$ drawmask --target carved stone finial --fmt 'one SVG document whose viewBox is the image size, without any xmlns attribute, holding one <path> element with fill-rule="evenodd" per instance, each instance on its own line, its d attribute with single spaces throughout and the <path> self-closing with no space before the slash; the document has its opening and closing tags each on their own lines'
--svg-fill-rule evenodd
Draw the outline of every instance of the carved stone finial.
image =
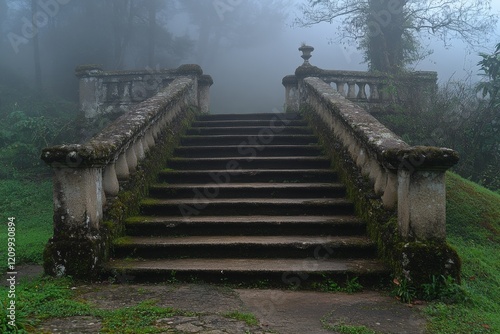
<svg viewBox="0 0 500 334">
<path fill-rule="evenodd" d="M 304 44 L 298 49 L 303 53 L 301 56 L 304 60 L 304 62 L 302 66 L 307 65 L 305 66 L 310 65 L 309 60 L 310 59 L 312 55 L 311 54 L 313 50 L 314 52 L 314 47 Z"/>
</svg>

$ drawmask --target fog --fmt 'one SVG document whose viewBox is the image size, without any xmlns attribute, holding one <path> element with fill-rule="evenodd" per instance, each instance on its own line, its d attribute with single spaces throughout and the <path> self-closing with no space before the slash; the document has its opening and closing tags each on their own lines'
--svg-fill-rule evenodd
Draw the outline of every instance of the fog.
<svg viewBox="0 0 500 334">
<path fill-rule="evenodd" d="M 175 67 L 184 63 L 199 63 L 206 74 L 211 74 L 215 82 L 211 89 L 212 113 L 269 112 L 283 107 L 284 94 L 281 79 L 302 63 L 298 49 L 301 43 L 306 43 L 315 47 L 311 64 L 326 69 L 353 70 L 367 70 L 362 53 L 353 46 L 344 47 L 333 41 L 336 24 L 319 24 L 310 28 L 301 28 L 293 25 L 294 19 L 302 14 L 298 8 L 299 0 L 166 0 L 161 2 L 155 19 L 158 26 L 155 30 L 156 46 L 153 67 Z M 50 20 L 39 28 L 40 57 L 44 91 L 52 95 L 77 100 L 77 80 L 73 73 L 75 65 L 93 63 L 103 64 L 106 69 L 121 69 L 144 68 L 151 65 L 147 62 L 148 14 L 144 0 L 133 0 L 130 6 L 139 5 L 132 14 L 137 16 L 130 28 L 118 22 L 125 18 L 112 11 L 114 17 L 110 18 L 103 15 L 108 2 L 116 12 L 117 5 L 111 0 L 97 2 L 92 0 L 43 0 L 44 4 L 57 2 L 57 11 L 53 6 Z M 22 35 L 23 24 L 30 15 L 31 0 L 0 0 L 0 26 L 2 33 L 0 63 L 3 77 L 0 82 L 20 82 L 33 86 L 34 79 L 33 50 L 33 38 L 14 48 L 10 33 Z M 478 50 L 472 50 L 460 41 L 449 41 L 450 48 L 445 48 L 442 42 L 431 40 L 428 46 L 435 51 L 429 58 L 415 65 L 415 69 L 438 71 L 440 83 L 450 79 L 463 80 L 471 75 L 473 80 L 478 80 Z M 481 51 L 491 52 L 499 39 L 500 32 L 497 27 L 498 36 L 492 36 Z M 122 53 L 117 52 L 116 41 L 118 37 L 123 44 Z M 494 11 L 500 12 L 500 2 L 494 1 Z M 128 28 L 135 37 L 127 38 Z M 124 59 L 117 60 L 117 53 Z M 4 1 L 8 7 L 1 8 Z M 122 0 L 121 4 L 130 2 Z"/>
</svg>

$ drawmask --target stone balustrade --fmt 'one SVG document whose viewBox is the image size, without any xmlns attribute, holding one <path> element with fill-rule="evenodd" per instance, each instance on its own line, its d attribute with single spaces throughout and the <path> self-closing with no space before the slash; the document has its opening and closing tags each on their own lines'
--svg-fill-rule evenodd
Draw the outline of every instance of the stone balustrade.
<svg viewBox="0 0 500 334">
<path fill-rule="evenodd" d="M 159 91 L 170 84 L 176 77 L 189 77 L 197 79 L 199 100 L 203 102 L 200 106 L 201 112 L 208 112 L 209 100 L 209 88 L 212 83 L 210 76 L 203 76 L 201 68 L 197 65 L 183 65 L 175 69 L 153 69 L 118 71 L 104 71 L 100 66 L 94 65 L 83 65 L 76 68 L 75 73 L 79 79 L 80 105 L 80 109 L 88 120 L 98 117 L 113 115 L 113 116 L 120 115 L 127 111 L 138 103 L 143 101 L 153 96 Z"/>
<path fill-rule="evenodd" d="M 173 120 L 183 116 L 189 108 L 208 110 L 208 88 L 212 82 L 210 76 L 203 76 L 198 65 L 189 65 L 190 69 L 196 69 L 196 75 L 178 76 L 148 99 L 129 107 L 129 111 L 125 113 L 87 142 L 83 144 L 61 145 L 44 149 L 41 158 L 52 167 L 54 174 L 54 235 L 46 249 L 45 262 L 50 268 L 45 268 L 48 273 L 59 275 L 67 274 L 78 276 L 75 270 L 88 273 L 100 265 L 106 256 L 109 243 L 102 231 L 102 225 L 105 205 L 120 192 L 121 182 L 129 179 L 137 169 L 140 163 L 168 130 Z M 69 265 L 77 269 L 68 271 Z M 52 257 L 49 262 L 46 257 Z"/>
<path fill-rule="evenodd" d="M 312 65 L 308 62 L 296 69 L 295 75 L 290 75 L 285 77 L 282 82 L 286 89 L 286 98 L 285 109 L 291 111 L 297 111 L 298 103 L 297 96 L 298 85 L 298 81 L 310 76 L 321 78 L 342 96 L 359 105 L 363 106 L 372 113 L 386 111 L 388 106 L 398 103 L 402 104 L 412 100 L 419 99 L 421 108 L 426 108 L 429 104 L 437 89 L 437 72 L 424 71 L 410 72 L 398 75 L 390 75 L 383 73 L 356 71 L 324 70 Z"/>
<path fill-rule="evenodd" d="M 371 181 L 375 194 L 380 197 L 385 208 L 391 210 L 397 209 L 399 232 L 404 239 L 429 240 L 445 240 L 446 208 L 445 171 L 458 162 L 458 154 L 451 149 L 421 146 L 417 147 L 410 146 L 383 125 L 361 107 L 346 99 L 320 78 L 311 77 L 303 79 L 300 85 L 301 103 L 310 107 L 347 150 L 361 173 Z"/>
</svg>

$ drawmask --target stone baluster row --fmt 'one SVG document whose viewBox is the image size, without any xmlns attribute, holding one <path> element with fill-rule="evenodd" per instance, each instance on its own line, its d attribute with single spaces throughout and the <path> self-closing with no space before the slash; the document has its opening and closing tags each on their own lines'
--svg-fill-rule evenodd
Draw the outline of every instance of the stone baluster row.
<svg viewBox="0 0 500 334">
<path fill-rule="evenodd" d="M 103 171 L 103 184 L 104 196 L 109 197 L 113 197 L 117 195 L 119 191 L 119 181 L 127 180 L 131 173 L 135 172 L 139 163 L 146 157 L 147 152 L 154 146 L 162 131 L 171 119 L 177 115 L 180 110 L 180 106 L 176 106 L 170 113 L 166 113 L 159 117 L 157 121 L 152 124 L 135 138 L 131 139 L 128 145 L 118 153 L 115 159 L 109 162 Z"/>
<path fill-rule="evenodd" d="M 373 82 L 361 81 L 354 81 L 336 80 L 329 83 L 335 83 L 335 86 L 331 86 L 336 89 L 338 93 L 346 98 L 350 99 L 354 99 L 368 101 L 378 101 L 381 97 L 379 90 L 379 84 Z M 368 97 L 367 90 L 367 86 L 369 90 L 369 95 Z M 325 80 L 327 83 L 331 80 Z M 346 90 L 346 85 L 347 87 L 347 93 Z"/>
</svg>

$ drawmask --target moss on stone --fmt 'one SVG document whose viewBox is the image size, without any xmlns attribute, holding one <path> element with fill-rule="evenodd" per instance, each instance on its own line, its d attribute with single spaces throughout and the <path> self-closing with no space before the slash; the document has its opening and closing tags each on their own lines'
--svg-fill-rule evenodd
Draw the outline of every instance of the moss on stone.
<svg viewBox="0 0 500 334">
<path fill-rule="evenodd" d="M 203 74 L 203 70 L 202 69 L 199 65 L 195 64 L 184 64 L 180 66 L 174 71 L 179 74 L 192 74 L 201 76 Z"/>
<path fill-rule="evenodd" d="M 372 183 L 365 177 L 364 178 L 347 150 L 340 141 L 323 122 L 310 106 L 303 106 L 300 112 L 312 127 L 326 153 L 332 160 L 332 165 L 347 189 L 347 196 L 354 204 L 356 214 L 367 223 L 367 231 L 370 238 L 376 242 L 379 257 L 388 265 L 395 277 L 404 277 L 410 280 L 417 289 L 424 283 L 429 283 L 433 276 L 450 275 L 459 281 L 461 264 L 457 252 L 445 243 L 436 243 L 406 242 L 399 236 L 397 211 L 385 209 L 381 200 L 374 192 Z"/>
<path fill-rule="evenodd" d="M 198 114 L 198 108 L 186 108 L 171 121 L 167 130 L 163 131 L 156 140 L 156 145 L 149 150 L 144 160 L 140 162 L 135 173 L 131 174 L 128 180 L 120 182 L 120 191 L 115 198 L 108 198 L 104 212 L 104 217 L 98 231 L 68 230 L 56 232 L 57 239 L 52 238 L 47 245 L 44 252 L 44 267 L 47 274 L 56 276 L 63 275 L 68 275 L 85 280 L 98 278 L 102 271 L 103 264 L 108 261 L 114 240 L 123 236 L 125 228 L 125 222 L 128 217 L 135 216 L 139 213 L 140 201 L 147 196 L 149 187 L 157 182 L 157 175 L 164 167 L 167 161 L 173 154 L 173 150 L 178 144 L 182 135 Z"/>
<path fill-rule="evenodd" d="M 320 76 L 323 74 L 324 70 L 315 66 L 309 65 L 303 65 L 298 67 L 295 71 L 295 76 L 305 78 L 303 77 L 314 76 Z"/>
</svg>

